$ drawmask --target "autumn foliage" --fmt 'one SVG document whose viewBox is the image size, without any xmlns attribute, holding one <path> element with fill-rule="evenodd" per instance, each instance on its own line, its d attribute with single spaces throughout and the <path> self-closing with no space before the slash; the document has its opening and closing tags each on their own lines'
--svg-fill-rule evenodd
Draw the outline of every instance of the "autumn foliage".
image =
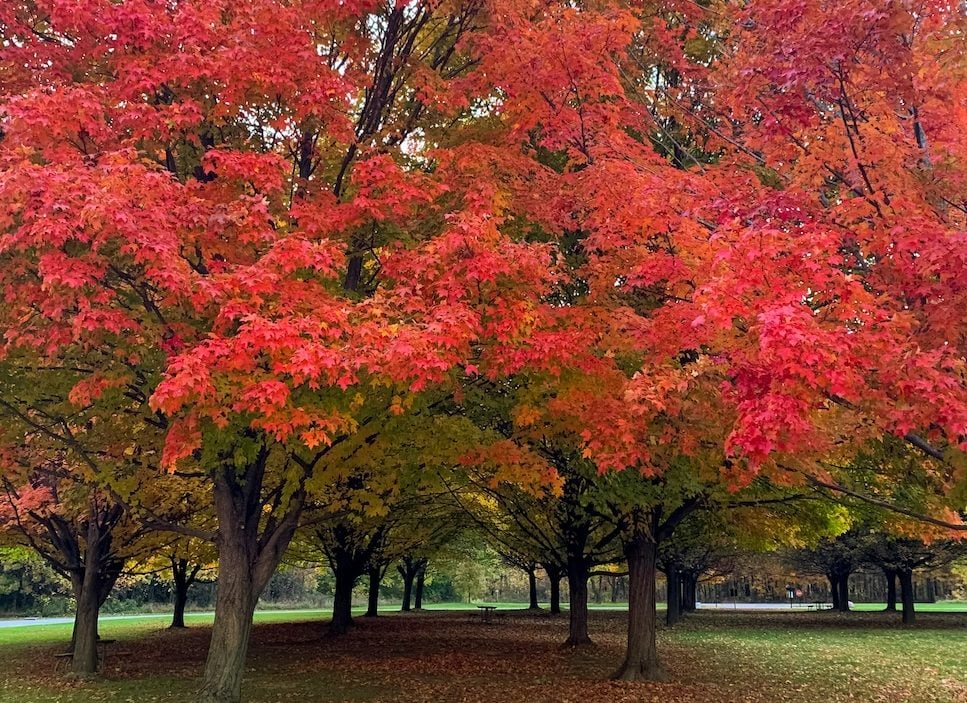
<svg viewBox="0 0 967 703">
<path fill-rule="evenodd" d="M 951 493 L 965 476 L 967 301 L 964 10 L 952 2 L 806 1 L 574 3 L 527 0 L 291 1 L 23 0 L 0 6 L 0 358 L 4 366 L 0 408 L 15 429 L 3 440 L 14 447 L 41 436 L 46 451 L 68 450 L 104 481 L 142 469 L 202 471 L 219 494 L 267 488 L 271 517 L 249 510 L 273 569 L 292 534 L 320 457 L 381 417 L 412 413 L 419 397 L 445 398 L 458 410 L 470 384 L 525 378 L 534 394 L 511 411 L 518 427 L 561 433 L 602 471 L 628 469 L 659 477 L 681 455 L 736 490 L 761 475 L 782 484 L 829 483 L 862 443 L 893 434 L 927 453 L 937 488 L 922 505 L 953 530 L 963 527 Z M 522 480 L 556 483 L 553 468 L 505 440 L 469 448 L 462 460 L 508 463 Z"/>
</svg>

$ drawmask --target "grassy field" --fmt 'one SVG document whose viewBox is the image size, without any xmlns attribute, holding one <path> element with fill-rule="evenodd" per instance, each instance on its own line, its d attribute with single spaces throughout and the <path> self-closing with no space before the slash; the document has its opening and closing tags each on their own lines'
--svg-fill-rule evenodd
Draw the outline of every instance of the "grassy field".
<svg viewBox="0 0 967 703">
<path fill-rule="evenodd" d="M 826 703 L 877 701 L 888 703 L 964 703 L 967 699 L 967 614 L 923 613 L 915 628 L 900 628 L 895 614 L 699 612 L 674 629 L 660 632 L 660 648 L 670 682 L 659 684 L 621 684 L 606 680 L 620 659 L 625 621 L 623 613 L 604 610 L 592 611 L 591 628 L 596 647 L 577 651 L 559 649 L 566 633 L 566 618 L 501 609 L 493 625 L 483 625 L 473 611 L 433 611 L 358 620 L 358 628 L 343 638 L 326 637 L 322 613 L 266 611 L 258 614 L 246 677 L 246 700 L 250 703 L 282 703 L 288 701 L 409 701 L 420 703 L 443 701 L 521 701 L 546 703 L 624 701 Z M 210 616 L 190 616 L 188 631 L 167 632 L 164 618 L 152 617 L 105 621 L 101 635 L 115 640 L 102 678 L 92 682 L 71 682 L 53 672 L 53 654 L 63 648 L 70 626 L 50 625 L 0 629 L 0 703 L 170 703 L 191 701 L 204 660 Z"/>
</svg>

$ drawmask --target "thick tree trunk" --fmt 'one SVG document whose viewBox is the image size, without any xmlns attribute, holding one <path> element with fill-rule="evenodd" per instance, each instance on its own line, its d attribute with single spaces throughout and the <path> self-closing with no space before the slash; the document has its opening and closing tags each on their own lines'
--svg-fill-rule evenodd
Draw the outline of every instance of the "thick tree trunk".
<svg viewBox="0 0 967 703">
<path fill-rule="evenodd" d="M 345 634 L 353 626 L 352 611 L 352 600 L 353 590 L 358 577 L 348 565 L 343 564 L 336 569 L 333 608 L 333 613 L 329 628 L 329 632 L 336 635 Z"/>
<path fill-rule="evenodd" d="M 669 564 L 666 568 L 667 593 L 666 604 L 666 624 L 669 626 L 676 624 L 680 619 L 682 611 L 682 590 L 683 586 L 680 572 L 677 565 L 673 564 Z"/>
<path fill-rule="evenodd" d="M 628 681 L 660 681 L 666 678 L 659 664 L 656 641 L 657 624 L 655 582 L 657 554 L 657 543 L 644 533 L 637 533 L 626 543 L 625 550 L 629 571 L 629 605 L 627 643 L 625 661 L 612 678 Z"/>
<path fill-rule="evenodd" d="M 841 612 L 850 612 L 849 599 L 849 588 L 848 584 L 849 580 L 849 573 L 838 577 L 837 583 L 838 597 L 838 610 Z"/>
<path fill-rule="evenodd" d="M 175 629 L 186 628 L 185 617 L 184 619 L 188 595 L 188 587 L 187 586 L 176 586 L 174 593 L 174 598 L 172 620 L 170 628 Z"/>
<path fill-rule="evenodd" d="M 94 569 L 84 569 L 83 573 L 76 575 L 72 580 L 76 607 L 72 640 L 72 674 L 79 677 L 94 676 L 97 668 L 97 644 L 98 636 L 97 627 L 100 603 L 98 598 L 97 579 Z"/>
<path fill-rule="evenodd" d="M 278 565 L 294 533 L 303 504 L 305 494 L 301 484 L 293 495 L 286 510 L 276 515 L 270 531 L 260 531 L 260 524 L 263 517 L 263 482 L 268 450 L 263 448 L 254 462 L 240 476 L 234 465 L 221 468 L 214 473 L 214 500 L 218 522 L 218 589 L 213 627 L 205 669 L 203 686 L 194 703 L 240 703 L 241 685 L 254 612 L 258 599 Z"/>
<path fill-rule="evenodd" d="M 840 610 L 839 597 L 840 593 L 839 592 L 837 575 L 830 574 L 826 574 L 830 585 L 830 594 L 833 610 Z"/>
<path fill-rule="evenodd" d="M 240 702 L 241 684 L 248 647 L 253 616 L 259 593 L 254 585 L 247 551 L 242 544 L 220 545 L 218 563 L 218 587 L 212 635 L 205 668 L 203 688 L 198 699 L 202 703 L 236 703 Z"/>
<path fill-rule="evenodd" d="M 537 588 L 536 565 L 532 564 L 527 568 L 529 591 L 529 610 L 539 610 L 540 608 L 538 601 Z"/>
<path fill-rule="evenodd" d="M 897 608 L 897 591 L 896 587 L 897 573 L 891 569 L 883 569 L 887 584 L 887 599 L 885 611 L 895 612 Z"/>
<path fill-rule="evenodd" d="M 545 566 L 545 571 L 548 577 L 550 589 L 549 597 L 550 601 L 549 605 L 551 614 L 561 614 L 560 602 L 561 584 L 561 572 L 559 568 L 555 567 L 549 567 Z"/>
<path fill-rule="evenodd" d="M 589 566 L 583 559 L 571 558 L 568 563 L 569 619 L 569 635 L 564 645 L 570 647 L 577 647 L 593 644 L 588 634 L 588 590 Z"/>
<path fill-rule="evenodd" d="M 906 625 L 913 624 L 915 620 L 914 597 L 912 570 L 900 570 L 898 574 L 900 585 L 902 608 L 902 623 Z"/>
<path fill-rule="evenodd" d="M 692 572 L 683 576 L 683 590 L 682 607 L 684 612 L 695 612 L 697 605 L 697 598 L 698 576 Z"/>
<path fill-rule="evenodd" d="M 384 572 L 381 567 L 373 567 L 369 569 L 369 576 L 368 599 L 367 610 L 365 614 L 366 617 L 378 617 L 379 597 L 380 587 Z"/>
<path fill-rule="evenodd" d="M 414 597 L 414 610 L 421 610 L 425 585 L 426 567 L 425 562 L 419 569 L 415 580 Z"/>
</svg>

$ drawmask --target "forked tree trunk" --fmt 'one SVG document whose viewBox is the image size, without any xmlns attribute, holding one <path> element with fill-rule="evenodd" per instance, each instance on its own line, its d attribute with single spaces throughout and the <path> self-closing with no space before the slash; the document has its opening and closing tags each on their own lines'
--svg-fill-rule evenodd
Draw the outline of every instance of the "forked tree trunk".
<svg viewBox="0 0 967 703">
<path fill-rule="evenodd" d="M 682 611 L 682 583 L 681 574 L 676 564 L 669 564 L 666 568 L 667 596 L 666 601 L 666 625 L 671 626 L 677 623 L 680 619 Z"/>
<path fill-rule="evenodd" d="M 912 570 L 900 570 L 898 573 L 902 606 L 902 623 L 906 625 L 912 625 L 915 621 L 914 594 L 912 574 Z"/>
<path fill-rule="evenodd" d="M 586 561 L 576 558 L 568 558 L 569 622 L 569 635 L 564 645 L 568 647 L 578 647 L 592 644 L 588 631 L 588 589 L 589 567 Z"/>
<path fill-rule="evenodd" d="M 172 621 L 170 628 L 186 628 L 184 617 L 190 587 L 194 582 L 200 569 L 199 563 L 192 567 L 187 559 L 177 559 L 172 556 L 173 609 Z"/>
<path fill-rule="evenodd" d="M 658 544 L 643 532 L 638 532 L 624 545 L 629 571 L 629 603 L 626 659 L 612 678 L 628 681 L 662 681 L 665 677 L 659 664 L 656 641 L 657 626 L 655 580 Z"/>
<path fill-rule="evenodd" d="M 887 592 L 886 611 L 895 612 L 897 608 L 897 590 L 896 586 L 897 576 L 897 571 L 890 569 L 883 569 L 887 584 Z"/>
<path fill-rule="evenodd" d="M 195 703 L 240 703 L 241 685 L 254 612 L 258 599 L 278 565 L 292 538 L 304 501 L 304 486 L 300 486 L 290 499 L 287 509 L 274 517 L 270 531 L 261 531 L 262 509 L 262 489 L 268 452 L 263 446 L 257 459 L 240 476 L 233 465 L 221 468 L 214 473 L 214 500 L 218 522 L 218 589 L 212 633 L 205 667 L 203 687 L 195 699 Z"/>
<path fill-rule="evenodd" d="M 527 569 L 529 590 L 529 610 L 539 610 L 540 608 L 538 601 L 537 589 L 536 566 L 535 564 L 529 564 Z"/>
<path fill-rule="evenodd" d="M 378 613 L 380 585 L 384 574 L 384 569 L 381 567 L 371 567 L 368 572 L 369 576 L 368 599 L 366 617 L 377 617 Z"/>
<path fill-rule="evenodd" d="M 100 608 L 106 600 L 123 568 L 123 562 L 108 555 L 111 548 L 112 539 L 110 531 L 101 532 L 99 521 L 92 519 L 88 526 L 87 543 L 84 553 L 84 565 L 73 572 L 71 578 L 76 607 L 71 646 L 72 655 L 71 664 L 71 675 L 84 678 L 92 676 L 96 673 L 98 662 L 97 644 L 98 640 L 98 620 Z"/>
</svg>

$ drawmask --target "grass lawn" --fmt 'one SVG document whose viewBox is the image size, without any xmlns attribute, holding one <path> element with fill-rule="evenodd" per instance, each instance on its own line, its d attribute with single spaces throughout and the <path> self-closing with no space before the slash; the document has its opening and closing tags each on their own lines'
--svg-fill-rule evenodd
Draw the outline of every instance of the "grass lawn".
<svg viewBox="0 0 967 703">
<path fill-rule="evenodd" d="M 475 612 L 442 610 L 357 620 L 359 627 L 343 638 L 326 637 L 322 613 L 260 611 L 246 673 L 245 698 L 249 703 L 350 701 L 435 703 L 439 701 L 483 701 L 553 703 L 615 701 L 829 703 L 872 700 L 887 703 L 962 703 L 967 700 L 967 614 L 923 613 L 916 628 L 900 628 L 897 615 L 880 614 L 699 612 L 672 630 L 661 630 L 659 644 L 670 682 L 659 684 L 623 684 L 606 680 L 622 654 L 625 614 L 601 609 L 591 613 L 591 632 L 597 646 L 581 651 L 560 650 L 567 628 L 566 618 L 500 608 L 493 624 L 483 625 Z M 191 702 L 205 657 L 210 616 L 190 615 L 188 631 L 164 631 L 164 616 L 105 621 L 100 628 L 104 637 L 120 640 L 110 650 L 105 674 L 95 682 L 71 682 L 52 672 L 52 654 L 63 649 L 70 625 L 47 625 L 0 629 L 0 703 Z"/>
</svg>

